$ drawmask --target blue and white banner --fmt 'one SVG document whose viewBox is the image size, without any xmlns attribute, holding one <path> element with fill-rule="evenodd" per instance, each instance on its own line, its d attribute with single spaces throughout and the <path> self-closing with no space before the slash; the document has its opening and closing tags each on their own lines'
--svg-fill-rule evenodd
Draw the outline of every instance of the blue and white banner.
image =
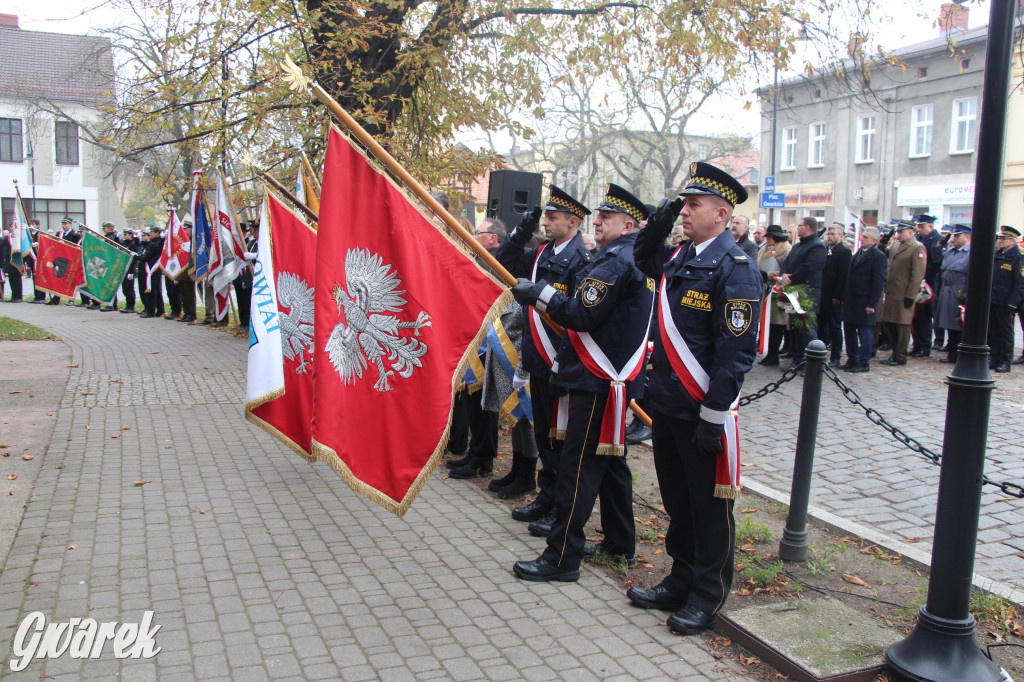
<svg viewBox="0 0 1024 682">
<path fill-rule="evenodd" d="M 262 228 L 259 235 L 251 298 L 251 312 L 246 394 L 246 405 L 250 409 L 282 395 L 285 389 L 284 378 L 281 322 L 277 299 L 276 282 L 272 254 L 272 233 L 268 211 L 268 200 L 265 195 L 261 211 L 260 224 Z"/>
</svg>

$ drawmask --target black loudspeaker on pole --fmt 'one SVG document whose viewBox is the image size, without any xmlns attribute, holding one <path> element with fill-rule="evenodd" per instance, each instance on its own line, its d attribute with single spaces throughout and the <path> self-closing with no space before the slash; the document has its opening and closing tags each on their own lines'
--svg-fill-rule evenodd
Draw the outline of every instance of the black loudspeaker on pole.
<svg viewBox="0 0 1024 682">
<path fill-rule="evenodd" d="M 994 384 L 988 369 L 987 332 L 998 208 L 1002 184 L 1008 89 L 1014 27 L 1014 0 L 992 0 L 991 5 L 977 156 L 973 228 L 963 338 L 952 374 L 948 378 L 948 395 L 935 528 L 927 603 L 920 610 L 915 628 L 907 638 L 887 648 L 886 661 L 900 676 L 917 681 L 950 681 L 997 682 L 1002 678 L 999 668 L 978 649 L 974 637 L 976 626 L 969 606 L 977 536 L 991 395 Z"/>
</svg>

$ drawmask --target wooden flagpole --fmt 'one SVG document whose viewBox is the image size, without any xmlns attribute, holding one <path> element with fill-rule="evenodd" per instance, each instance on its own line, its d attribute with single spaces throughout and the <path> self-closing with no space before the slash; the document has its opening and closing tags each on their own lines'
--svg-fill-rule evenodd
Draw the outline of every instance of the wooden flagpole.
<svg viewBox="0 0 1024 682">
<path fill-rule="evenodd" d="M 307 174 L 307 180 L 311 182 L 317 196 L 319 196 L 322 192 L 322 187 L 320 181 L 317 177 L 312 166 L 305 153 L 300 149 L 299 151 L 300 159 Z"/>
<path fill-rule="evenodd" d="M 360 126 L 356 120 L 315 81 L 305 76 L 300 68 L 286 55 L 282 67 L 285 72 L 285 78 L 292 90 L 299 91 L 310 89 L 315 97 L 325 105 L 367 149 L 391 171 L 453 231 L 505 282 L 511 286 L 518 283 L 518 279 L 505 269 L 489 251 L 481 244 L 396 160 L 368 133 Z M 647 426 L 651 425 L 650 417 L 632 400 L 629 406 Z M 560 335 L 564 335 L 564 329 L 548 317 L 546 313 L 539 312 L 543 319 Z"/>
</svg>

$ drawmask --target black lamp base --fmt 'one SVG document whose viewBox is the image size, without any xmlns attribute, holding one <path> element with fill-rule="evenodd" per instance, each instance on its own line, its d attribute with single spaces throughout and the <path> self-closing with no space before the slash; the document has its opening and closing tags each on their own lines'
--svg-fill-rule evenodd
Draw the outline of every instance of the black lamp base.
<svg viewBox="0 0 1024 682">
<path fill-rule="evenodd" d="M 974 640 L 975 620 L 970 613 L 967 620 L 951 620 L 935 617 L 923 607 L 919 611 L 916 627 L 907 638 L 890 646 L 884 655 L 888 666 L 901 677 L 918 682 L 1000 682 L 1003 678 L 1000 668 L 980 651 Z"/>
</svg>

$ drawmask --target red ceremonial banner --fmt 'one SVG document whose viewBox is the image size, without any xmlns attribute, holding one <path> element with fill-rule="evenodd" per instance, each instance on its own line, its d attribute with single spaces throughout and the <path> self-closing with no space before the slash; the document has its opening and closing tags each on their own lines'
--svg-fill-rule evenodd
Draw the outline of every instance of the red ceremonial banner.
<svg viewBox="0 0 1024 682">
<path fill-rule="evenodd" d="M 270 232 L 281 335 L 285 394 L 248 411 L 247 417 L 272 434 L 309 461 L 314 461 L 311 448 L 312 433 L 314 326 L 314 273 L 317 238 L 316 228 L 305 223 L 272 195 L 267 194 L 269 225 L 261 225 L 261 230 Z M 257 307 L 252 314 L 261 314 Z"/>
<path fill-rule="evenodd" d="M 79 246 L 39 231 L 34 283 L 35 288 L 62 297 L 72 298 L 79 287 L 85 283 L 81 251 Z"/>
<path fill-rule="evenodd" d="M 316 258 L 313 453 L 336 468 L 354 490 L 402 516 L 436 466 L 448 437 L 454 389 L 461 382 L 470 354 L 475 354 L 488 322 L 508 304 L 507 290 L 480 267 L 463 242 L 428 220 L 390 179 L 379 172 L 335 129 L 331 129 L 324 169 Z"/>
</svg>

